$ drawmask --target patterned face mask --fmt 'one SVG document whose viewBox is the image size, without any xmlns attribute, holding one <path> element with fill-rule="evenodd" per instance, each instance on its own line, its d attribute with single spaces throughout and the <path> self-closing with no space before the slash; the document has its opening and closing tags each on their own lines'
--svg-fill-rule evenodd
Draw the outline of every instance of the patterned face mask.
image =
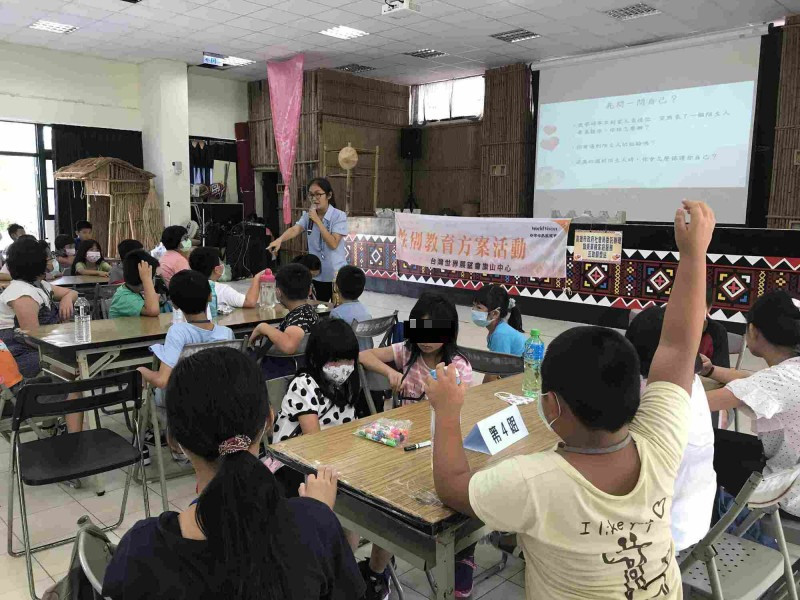
<svg viewBox="0 0 800 600">
<path fill-rule="evenodd" d="M 324 376 L 337 387 L 343 385 L 354 372 L 354 364 L 348 364 L 340 365 L 326 364 L 322 369 Z"/>
</svg>

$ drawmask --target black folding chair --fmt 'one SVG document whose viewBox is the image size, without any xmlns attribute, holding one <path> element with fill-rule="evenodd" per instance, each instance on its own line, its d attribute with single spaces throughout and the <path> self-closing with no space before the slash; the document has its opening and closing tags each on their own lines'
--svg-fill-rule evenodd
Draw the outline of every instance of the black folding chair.
<svg viewBox="0 0 800 600">
<path fill-rule="evenodd" d="M 31 547 L 27 514 L 25 485 L 40 486 L 88 477 L 139 463 L 143 469 L 142 442 L 138 432 L 138 413 L 142 403 L 142 384 L 140 374 L 135 370 L 94 379 L 69 382 L 30 384 L 23 387 L 17 397 L 12 422 L 11 451 L 11 464 L 9 472 L 8 519 L 8 554 L 16 557 L 25 554 L 30 595 L 36 599 L 32 567 L 32 553 L 72 542 L 75 537 Z M 97 428 L 23 443 L 19 440 L 21 426 L 25 420 L 91 411 L 119 404 L 132 401 L 135 411 L 136 446 L 115 432 L 101 427 L 97 416 Z M 24 551 L 13 550 L 14 489 L 16 485 L 18 494 L 23 534 Z M 115 530 L 124 518 L 133 469 L 127 473 L 119 519 L 115 524 L 105 527 L 103 531 Z M 149 517 L 148 487 L 144 481 L 142 485 L 145 513 Z M 70 393 L 90 393 L 74 399 L 66 399 Z"/>
<path fill-rule="evenodd" d="M 458 351 L 467 359 L 471 366 L 472 370 L 487 375 L 493 375 L 505 377 L 522 373 L 524 370 L 524 362 L 522 358 L 518 356 L 459 346 Z"/>
<path fill-rule="evenodd" d="M 111 302 L 115 293 L 121 284 L 96 284 L 94 291 L 94 296 L 92 304 L 92 319 L 108 319 Z"/>
</svg>

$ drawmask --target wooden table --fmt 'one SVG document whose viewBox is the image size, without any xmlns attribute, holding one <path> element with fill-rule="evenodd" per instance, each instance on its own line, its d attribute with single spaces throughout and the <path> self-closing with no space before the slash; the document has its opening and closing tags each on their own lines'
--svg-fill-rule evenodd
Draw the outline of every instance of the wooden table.
<svg viewBox="0 0 800 600">
<path fill-rule="evenodd" d="M 109 283 L 108 277 L 94 276 L 62 276 L 48 282 L 52 285 L 69 288 L 78 289 L 92 288 L 97 284 L 102 284 L 104 285 Z"/>
<path fill-rule="evenodd" d="M 432 472 L 432 447 L 406 453 L 401 447 L 393 448 L 352 435 L 366 419 L 272 445 L 270 450 L 283 462 L 304 473 L 315 472 L 319 465 L 334 465 L 340 473 L 339 493 L 335 509 L 343 526 L 356 532 L 421 569 L 433 571 L 437 589 L 436 599 L 453 599 L 455 553 L 480 539 L 486 532 L 482 522 L 457 513 L 442 504 L 435 493 Z M 479 470 L 512 456 L 537 452 L 552 447 L 558 438 L 546 429 L 538 416 L 536 406 L 533 402 L 519 407 L 530 435 L 494 456 L 466 451 L 472 470 Z M 520 375 L 473 387 L 468 390 L 462 415 L 462 438 L 466 436 L 475 423 L 509 406 L 494 396 L 497 391 L 520 392 L 522 379 Z M 406 419 L 413 421 L 408 444 L 430 440 L 430 409 L 428 401 L 382 413 L 379 417 Z"/>
</svg>

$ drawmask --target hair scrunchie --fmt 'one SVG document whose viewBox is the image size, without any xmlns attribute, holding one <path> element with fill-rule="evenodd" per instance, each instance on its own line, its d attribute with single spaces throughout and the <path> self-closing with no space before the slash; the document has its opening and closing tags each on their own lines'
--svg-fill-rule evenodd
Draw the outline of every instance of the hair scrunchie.
<svg viewBox="0 0 800 600">
<path fill-rule="evenodd" d="M 220 457 L 244 451 L 248 451 L 252 443 L 251 439 L 247 436 L 243 435 L 236 435 L 219 444 L 218 449 Z"/>
</svg>

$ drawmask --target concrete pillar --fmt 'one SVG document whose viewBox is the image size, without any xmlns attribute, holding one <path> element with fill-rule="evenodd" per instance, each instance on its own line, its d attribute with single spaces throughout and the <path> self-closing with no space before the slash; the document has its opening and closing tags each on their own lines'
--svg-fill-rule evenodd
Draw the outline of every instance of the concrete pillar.
<svg viewBox="0 0 800 600">
<path fill-rule="evenodd" d="M 189 151 L 189 130 L 187 65 L 182 62 L 158 59 L 139 64 L 144 168 L 156 175 L 155 184 L 164 212 L 164 224 L 182 224 L 190 219 Z M 181 162 L 181 172 L 177 175 L 173 166 L 175 162 Z"/>
</svg>

